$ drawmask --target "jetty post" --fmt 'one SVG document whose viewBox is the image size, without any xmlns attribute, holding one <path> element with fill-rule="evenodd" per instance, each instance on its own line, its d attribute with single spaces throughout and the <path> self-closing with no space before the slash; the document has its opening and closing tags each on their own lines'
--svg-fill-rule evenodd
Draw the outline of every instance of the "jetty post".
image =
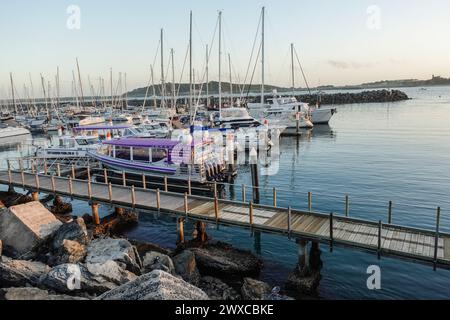
<svg viewBox="0 0 450 320">
<path fill-rule="evenodd" d="M 92 212 L 92 216 L 94 221 L 96 225 L 98 225 L 100 224 L 99 209 L 99 204 L 94 202 L 91 204 Z"/>
<path fill-rule="evenodd" d="M 184 231 L 184 218 L 178 218 L 177 222 L 178 236 L 178 242 L 179 244 L 183 244 L 185 242 Z"/>
<path fill-rule="evenodd" d="M 309 264 L 308 249 L 307 251 L 308 245 L 308 241 L 304 239 L 299 239 L 299 237 L 296 241 L 298 248 L 298 266 L 300 271 L 303 271 L 308 269 L 309 268 Z"/>
<path fill-rule="evenodd" d="M 330 222 L 329 230 L 329 234 L 330 248 L 330 252 L 333 252 L 334 237 L 333 232 L 333 212 L 331 212 L 329 216 L 329 224 Z"/>
<path fill-rule="evenodd" d="M 253 200 L 256 204 L 260 202 L 259 181 L 258 170 L 257 160 L 258 162 L 257 156 L 257 152 L 255 148 L 252 148 L 250 152 L 250 161 L 251 173 L 253 192 Z"/>
<path fill-rule="evenodd" d="M 345 197 L 345 216 L 348 217 L 349 217 L 349 213 L 350 209 L 349 204 L 349 197 L 347 194 Z"/>
<path fill-rule="evenodd" d="M 436 229 L 435 234 L 434 253 L 434 270 L 436 270 L 438 253 L 439 237 L 440 221 L 441 209 L 442 208 L 438 207 L 436 213 Z"/>
<path fill-rule="evenodd" d="M 393 204 L 392 201 L 389 201 L 388 212 L 388 224 L 392 224 L 392 208 Z"/>
<path fill-rule="evenodd" d="M 308 211 L 311 212 L 312 212 L 312 192 L 308 192 Z"/>
</svg>

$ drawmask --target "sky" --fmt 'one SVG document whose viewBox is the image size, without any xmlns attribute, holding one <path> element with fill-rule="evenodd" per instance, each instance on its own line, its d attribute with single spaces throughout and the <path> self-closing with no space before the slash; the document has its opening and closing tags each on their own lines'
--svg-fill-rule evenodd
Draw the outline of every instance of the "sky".
<svg viewBox="0 0 450 320">
<path fill-rule="evenodd" d="M 113 69 L 113 82 L 117 81 L 119 72 L 127 73 L 127 89 L 143 87 L 149 82 L 150 68 L 154 61 L 159 41 L 160 29 L 164 28 L 164 67 L 168 81 L 172 80 L 171 66 L 168 65 L 171 47 L 174 51 L 176 82 L 180 80 L 189 40 L 189 11 L 193 11 L 193 64 L 197 80 L 204 79 L 205 46 L 212 44 L 210 62 L 210 80 L 218 80 L 218 39 L 212 40 L 217 21 L 218 10 L 223 12 L 222 77 L 225 82 L 229 80 L 228 53 L 231 60 L 233 82 L 243 81 L 248 70 L 251 77 L 256 58 L 249 62 L 262 7 L 266 7 L 265 39 L 266 83 L 283 86 L 291 86 L 290 43 L 294 44 L 310 86 L 357 84 L 379 80 L 412 78 L 427 79 L 433 74 L 450 77 L 450 0 L 341 0 L 318 0 L 314 1 L 298 0 L 168 0 L 164 1 L 142 0 L 34 0 L 0 0 L 0 99 L 10 96 L 10 73 L 12 73 L 17 93 L 24 97 L 24 84 L 30 89 L 30 74 L 36 96 L 42 96 L 40 73 L 54 87 L 56 68 L 60 68 L 60 81 L 62 94 L 71 94 L 72 70 L 76 71 L 76 58 L 78 58 L 85 91 L 89 92 L 88 75 L 94 87 L 98 88 L 100 76 L 105 79 L 106 92 L 109 92 L 109 72 Z M 296 86 L 305 86 L 297 62 L 295 63 Z M 161 81 L 160 58 L 158 54 L 155 65 L 155 82 Z M 255 69 L 253 83 L 259 83 L 261 77 L 260 64 Z M 80 11 L 79 19 L 69 9 L 76 5 Z M 182 80 L 188 82 L 188 72 L 186 68 Z M 259 47 L 260 37 L 258 33 L 256 52 Z"/>
</svg>

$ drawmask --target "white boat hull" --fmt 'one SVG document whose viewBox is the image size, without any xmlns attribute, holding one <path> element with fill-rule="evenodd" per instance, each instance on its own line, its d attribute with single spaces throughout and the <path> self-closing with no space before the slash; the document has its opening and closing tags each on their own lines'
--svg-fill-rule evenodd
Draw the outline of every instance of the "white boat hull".
<svg viewBox="0 0 450 320">
<path fill-rule="evenodd" d="M 330 108 L 322 108 L 318 109 L 313 109 L 311 112 L 311 116 L 312 122 L 314 125 L 319 124 L 328 124 L 332 117 L 336 112 L 336 109 Z"/>
</svg>

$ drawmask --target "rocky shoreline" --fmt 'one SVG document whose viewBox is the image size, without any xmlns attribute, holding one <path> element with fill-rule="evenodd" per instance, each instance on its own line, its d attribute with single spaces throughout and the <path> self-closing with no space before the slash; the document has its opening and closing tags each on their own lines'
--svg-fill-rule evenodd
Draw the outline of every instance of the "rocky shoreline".
<svg viewBox="0 0 450 320">
<path fill-rule="evenodd" d="M 261 258 L 248 251 L 235 248 L 228 244 L 209 239 L 206 235 L 194 235 L 193 239 L 179 244 L 174 251 L 153 244 L 127 239 L 121 236 L 123 230 L 138 222 L 135 213 L 116 209 L 116 215 L 104 220 L 99 226 L 94 224 L 90 216 L 77 217 L 68 213 L 69 206 L 58 199 L 54 199 L 53 204 L 46 207 L 39 202 L 32 202 L 0 208 L 0 299 L 11 300 L 79 300 L 87 299 L 110 300 L 176 300 L 180 299 L 195 300 L 268 300 L 290 299 L 306 294 L 314 295 L 320 276 L 320 267 L 314 272 L 296 269 L 290 275 L 286 275 L 287 283 L 274 287 L 258 279 L 263 263 Z M 5 199 L 14 197 L 10 191 Z M 61 216 L 62 208 L 66 208 L 66 212 Z M 23 236 L 14 237 L 20 232 Z"/>
<path fill-rule="evenodd" d="M 410 99 L 407 94 L 399 90 L 388 90 L 384 89 L 382 90 L 376 90 L 364 91 L 356 93 L 324 93 L 320 95 L 321 105 L 334 105 L 345 104 L 368 103 L 376 103 L 395 102 L 402 101 Z M 318 99 L 317 95 L 302 95 L 296 96 L 297 100 L 308 103 L 311 105 L 315 105 L 317 103 Z"/>
</svg>

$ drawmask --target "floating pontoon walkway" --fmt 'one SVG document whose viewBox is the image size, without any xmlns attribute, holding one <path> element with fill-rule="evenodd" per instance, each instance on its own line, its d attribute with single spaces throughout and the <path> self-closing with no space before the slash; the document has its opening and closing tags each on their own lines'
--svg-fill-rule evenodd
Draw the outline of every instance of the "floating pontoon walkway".
<svg viewBox="0 0 450 320">
<path fill-rule="evenodd" d="M 147 211 L 154 211 L 202 221 L 247 228 L 257 231 L 268 232 L 327 243 L 331 245 L 340 245 L 372 251 L 379 254 L 412 259 L 418 261 L 433 263 L 437 266 L 450 267 L 450 234 L 439 233 L 439 222 L 435 231 L 424 230 L 333 215 L 301 211 L 285 208 L 232 201 L 193 195 L 107 184 L 56 176 L 38 174 L 22 171 L 0 171 L 0 184 L 22 187 L 27 190 L 71 197 L 75 199 L 87 200 L 97 204 L 101 203 Z M 439 209 L 437 215 L 439 220 Z"/>
</svg>

